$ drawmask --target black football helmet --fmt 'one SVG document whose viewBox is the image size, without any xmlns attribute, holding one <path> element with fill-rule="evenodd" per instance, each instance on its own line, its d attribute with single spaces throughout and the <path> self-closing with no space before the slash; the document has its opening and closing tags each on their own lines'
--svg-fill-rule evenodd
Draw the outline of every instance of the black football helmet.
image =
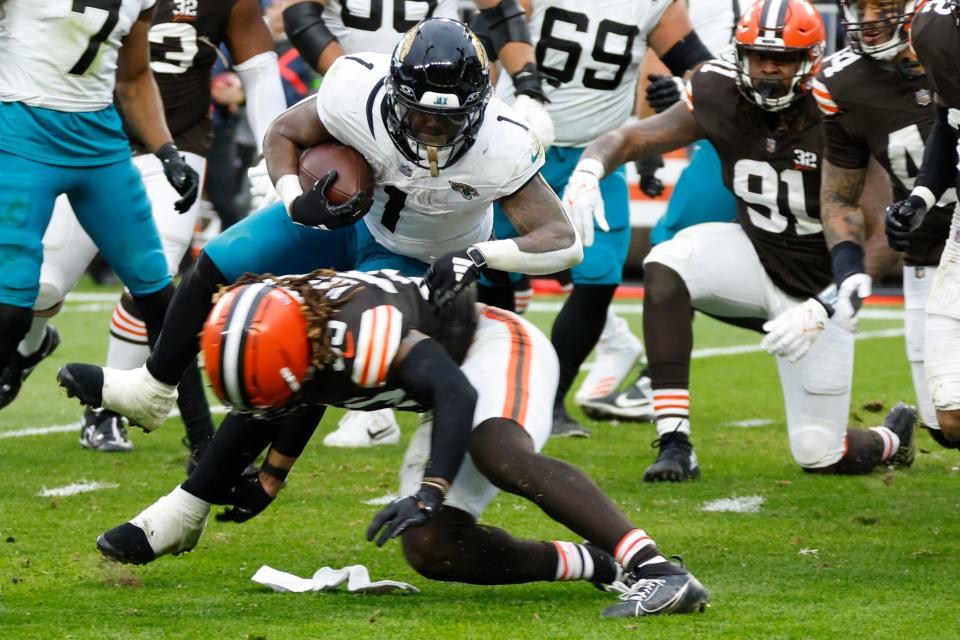
<svg viewBox="0 0 960 640">
<path fill-rule="evenodd" d="M 394 50 L 388 75 L 385 80 L 385 124 L 393 142 L 405 157 L 416 165 L 431 170 L 432 176 L 457 161 L 473 144 L 482 123 L 485 109 L 492 93 L 486 52 L 476 35 L 463 23 L 446 18 L 424 20 L 408 31 Z"/>
<path fill-rule="evenodd" d="M 918 3 L 916 0 L 838 0 L 841 10 L 842 22 L 848 42 L 853 50 L 862 55 L 882 61 L 892 61 L 898 54 L 909 46 L 909 24 Z M 872 19 L 867 20 L 865 15 L 869 9 L 873 11 Z"/>
</svg>

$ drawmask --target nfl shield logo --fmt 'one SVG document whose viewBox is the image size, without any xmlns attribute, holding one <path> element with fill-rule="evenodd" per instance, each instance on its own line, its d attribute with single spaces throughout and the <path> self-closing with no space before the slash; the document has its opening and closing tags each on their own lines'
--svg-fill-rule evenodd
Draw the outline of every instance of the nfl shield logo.
<svg viewBox="0 0 960 640">
<path fill-rule="evenodd" d="M 915 277 L 918 279 L 923 279 L 925 276 L 925 267 L 921 266 L 916 266 L 915 269 Z"/>
<path fill-rule="evenodd" d="M 929 106 L 932 102 L 932 92 L 928 89 L 921 89 L 916 91 L 915 96 L 917 105 L 923 107 Z"/>
<path fill-rule="evenodd" d="M 776 140 L 768 137 L 766 140 L 766 152 L 770 154 L 774 153 L 776 149 Z"/>
</svg>

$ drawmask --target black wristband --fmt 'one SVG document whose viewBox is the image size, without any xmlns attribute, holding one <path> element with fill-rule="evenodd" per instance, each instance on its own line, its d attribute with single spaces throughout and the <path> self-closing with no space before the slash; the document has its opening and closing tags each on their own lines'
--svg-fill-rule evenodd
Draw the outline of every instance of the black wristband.
<svg viewBox="0 0 960 640">
<path fill-rule="evenodd" d="M 549 102 L 543 90 L 541 74 L 536 64 L 532 62 L 525 64 L 525 65 L 511 77 L 516 95 L 526 95 L 539 101 L 545 103 Z"/>
<path fill-rule="evenodd" d="M 167 142 L 157 149 L 154 155 L 164 162 L 173 159 L 179 158 L 180 154 L 177 148 L 173 142 Z"/>
<path fill-rule="evenodd" d="M 420 487 L 420 492 L 426 492 L 435 497 L 437 501 L 442 502 L 445 500 L 447 493 L 442 487 L 442 486 L 437 483 L 427 481 L 423 481 Z"/>
<path fill-rule="evenodd" d="M 300 52 L 301 56 L 310 67 L 315 69 L 319 58 L 326 47 L 333 42 L 338 41 L 336 37 L 323 22 L 322 16 L 324 9 L 323 5 L 313 2 L 303 2 L 289 6 L 282 12 L 284 29 L 291 44 Z"/>
<path fill-rule="evenodd" d="M 277 479 L 284 483 L 290 470 L 291 469 L 283 469 L 275 466 L 264 460 L 259 467 L 260 471 Z"/>
<path fill-rule="evenodd" d="M 704 45 L 695 31 L 691 31 L 688 35 L 677 42 L 661 57 L 661 61 L 669 68 L 673 76 L 683 77 L 686 72 L 698 64 L 714 58 Z"/>
<path fill-rule="evenodd" d="M 854 274 L 865 272 L 864 255 L 864 250 L 859 244 L 849 241 L 843 241 L 834 246 L 831 252 L 831 259 L 834 284 L 840 285 L 847 277 Z"/>
</svg>

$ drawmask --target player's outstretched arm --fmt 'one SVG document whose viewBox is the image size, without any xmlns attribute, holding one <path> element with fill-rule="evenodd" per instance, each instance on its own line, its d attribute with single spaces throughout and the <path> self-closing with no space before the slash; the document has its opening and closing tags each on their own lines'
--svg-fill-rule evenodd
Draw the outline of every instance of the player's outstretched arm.
<svg viewBox="0 0 960 640">
<path fill-rule="evenodd" d="M 430 521 L 438 512 L 466 454 L 469 445 L 477 396 L 476 392 L 458 366 L 439 343 L 416 331 L 411 331 L 402 341 L 391 368 L 391 376 L 400 383 L 409 396 L 421 403 L 432 407 L 433 415 L 429 464 L 424 473 L 421 486 L 415 495 L 404 497 L 387 506 L 376 515 L 367 530 L 365 537 L 381 546 L 410 527 L 420 526 Z"/>
<path fill-rule="evenodd" d="M 674 2 L 662 15 L 656 27 L 647 37 L 648 44 L 668 68 L 674 76 L 681 77 L 691 71 L 698 65 L 713 57 L 694 30 L 684 3 Z"/>
<path fill-rule="evenodd" d="M 851 241 L 863 247 L 865 240 L 865 221 L 862 209 L 859 203 L 863 190 L 867 171 L 866 167 L 860 168 L 843 168 L 824 158 L 821 177 L 821 215 L 826 242 L 829 249 L 844 241 Z"/>
</svg>

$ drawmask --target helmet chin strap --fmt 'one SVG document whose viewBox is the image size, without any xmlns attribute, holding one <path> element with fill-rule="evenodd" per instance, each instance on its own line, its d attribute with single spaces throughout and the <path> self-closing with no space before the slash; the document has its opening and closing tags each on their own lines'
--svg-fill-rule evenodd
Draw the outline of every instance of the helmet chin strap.
<svg viewBox="0 0 960 640">
<path fill-rule="evenodd" d="M 428 160 L 430 167 L 430 173 L 432 177 L 436 177 L 439 175 L 438 160 L 438 152 L 437 147 L 431 146 L 427 146 L 427 154 Z"/>
</svg>

